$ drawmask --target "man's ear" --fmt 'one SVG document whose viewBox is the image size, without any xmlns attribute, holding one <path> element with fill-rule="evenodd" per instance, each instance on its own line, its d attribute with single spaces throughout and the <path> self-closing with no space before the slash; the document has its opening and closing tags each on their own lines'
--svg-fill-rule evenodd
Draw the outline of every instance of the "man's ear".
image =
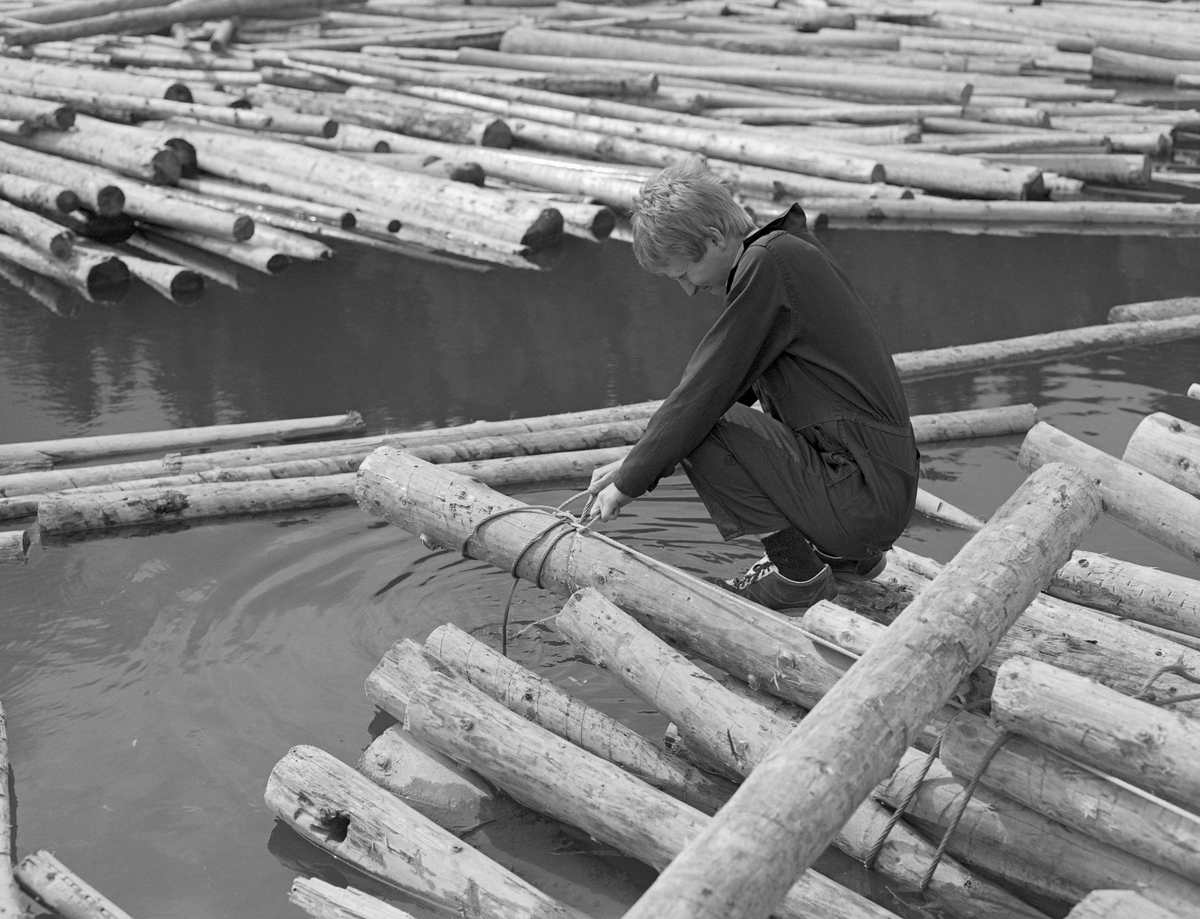
<svg viewBox="0 0 1200 919">
<path fill-rule="evenodd" d="M 705 228 L 705 237 L 706 241 L 710 241 L 719 248 L 723 247 L 726 241 L 724 232 L 715 226 L 710 226 Z"/>
</svg>

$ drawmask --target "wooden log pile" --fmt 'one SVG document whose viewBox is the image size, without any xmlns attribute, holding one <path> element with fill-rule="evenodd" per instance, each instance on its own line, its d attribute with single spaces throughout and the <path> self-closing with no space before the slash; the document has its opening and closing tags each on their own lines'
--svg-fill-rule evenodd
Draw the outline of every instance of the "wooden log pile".
<svg viewBox="0 0 1200 919">
<path fill-rule="evenodd" d="M 986 0 L 811 5 L 654 1 L 616 6 L 568 1 L 489 5 L 383 0 L 126 0 L 110 2 L 11 0 L 0 30 L 0 152 L 4 276 L 65 316 L 67 291 L 97 302 L 116 302 L 143 281 L 175 303 L 195 302 L 207 282 L 227 283 L 234 266 L 276 275 L 297 259 L 321 261 L 346 242 L 474 269 L 547 267 L 564 233 L 586 239 L 627 238 L 622 216 L 649 172 L 694 153 L 704 155 L 760 222 L 799 199 L 814 225 L 1015 234 L 1048 232 L 1195 235 L 1200 221 L 1200 15 L 1188 5 L 1134 0 L 1063 0 L 1008 9 Z M 98 217 L 124 216 L 124 236 Z"/>
</svg>

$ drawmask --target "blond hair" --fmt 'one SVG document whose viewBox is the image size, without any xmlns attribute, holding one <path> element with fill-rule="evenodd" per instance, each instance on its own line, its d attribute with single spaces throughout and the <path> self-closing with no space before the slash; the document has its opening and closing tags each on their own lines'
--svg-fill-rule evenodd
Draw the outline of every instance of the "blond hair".
<svg viewBox="0 0 1200 919">
<path fill-rule="evenodd" d="M 631 218 L 634 254 L 641 266 L 650 272 L 661 273 L 673 257 L 696 261 L 705 255 L 707 242 L 714 227 L 725 236 L 741 237 L 755 227 L 749 215 L 734 199 L 729 189 L 710 169 L 702 157 L 693 155 L 682 161 L 671 165 L 646 181 L 635 198 Z"/>
</svg>

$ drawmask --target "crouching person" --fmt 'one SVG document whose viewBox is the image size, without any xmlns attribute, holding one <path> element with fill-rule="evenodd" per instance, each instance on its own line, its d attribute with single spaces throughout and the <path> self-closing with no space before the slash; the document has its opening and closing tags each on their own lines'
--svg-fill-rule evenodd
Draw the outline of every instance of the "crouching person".
<svg viewBox="0 0 1200 919">
<path fill-rule="evenodd" d="M 691 358 L 678 385 L 652 417 L 643 436 L 622 461 L 595 470 L 589 490 L 594 496 L 587 519 L 609 520 L 681 464 L 725 540 L 759 534 L 766 555 L 744 575 L 715 581 L 734 593 L 777 611 L 798 611 L 837 595 L 836 579 L 871 579 L 885 569 L 885 554 L 907 526 L 915 506 L 919 460 L 904 394 L 893 359 L 875 322 L 841 270 L 809 230 L 798 204 L 759 230 L 699 157 L 667 168 L 643 185 L 630 218 L 635 256 L 646 270 L 675 279 L 692 296 L 698 289 L 724 298 L 724 309 Z"/>
</svg>

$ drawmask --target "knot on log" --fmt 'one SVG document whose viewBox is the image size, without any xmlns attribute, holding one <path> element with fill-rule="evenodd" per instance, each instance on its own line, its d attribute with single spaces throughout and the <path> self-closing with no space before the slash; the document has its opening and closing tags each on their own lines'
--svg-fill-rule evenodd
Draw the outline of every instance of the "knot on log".
<svg viewBox="0 0 1200 919">
<path fill-rule="evenodd" d="M 180 513 L 189 506 L 188 498 L 183 493 L 175 491 L 166 491 L 160 495 L 139 501 L 141 505 L 156 516 L 163 516 Z"/>
</svg>

